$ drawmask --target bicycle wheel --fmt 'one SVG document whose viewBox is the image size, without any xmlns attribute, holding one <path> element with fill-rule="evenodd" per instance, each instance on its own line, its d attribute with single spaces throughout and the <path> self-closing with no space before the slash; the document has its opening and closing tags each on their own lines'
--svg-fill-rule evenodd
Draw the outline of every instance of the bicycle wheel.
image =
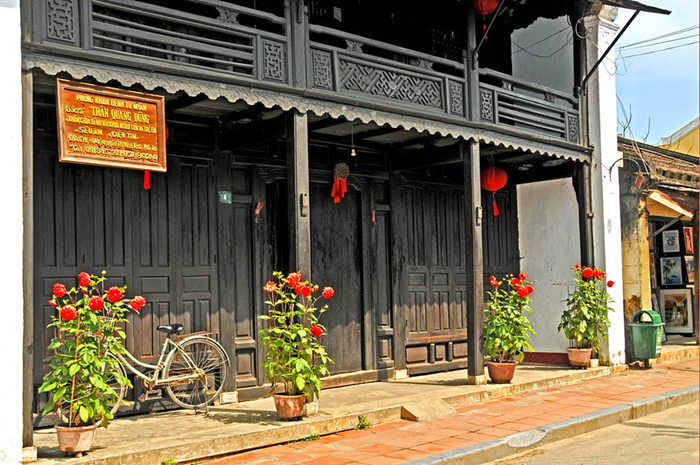
<svg viewBox="0 0 700 465">
<path fill-rule="evenodd" d="M 168 357 L 165 367 L 166 378 L 174 378 L 197 374 L 197 378 L 170 382 L 166 387 L 166 391 L 170 398 L 180 407 L 195 409 L 202 408 L 213 403 L 222 393 L 228 372 L 227 357 L 221 348 L 210 339 L 201 337 L 186 341 Z"/>
<path fill-rule="evenodd" d="M 112 405 L 108 405 L 112 416 L 114 416 L 122 404 L 122 399 L 125 399 L 128 388 L 127 384 L 128 380 L 125 368 L 113 355 L 109 355 L 113 362 L 105 365 L 106 379 L 107 384 L 113 388 L 118 397 L 116 402 Z M 61 408 L 56 410 L 58 416 L 63 424 L 69 424 L 70 408 L 70 403 L 63 403 Z M 81 382 L 82 392 L 78 393 L 78 396 L 87 396 L 91 395 L 94 388 Z M 100 427 L 103 421 L 101 419 L 95 422 Z M 76 420 L 77 412 L 73 412 L 73 420 Z M 67 389 L 72 389 L 72 386 L 69 385 Z"/>
</svg>

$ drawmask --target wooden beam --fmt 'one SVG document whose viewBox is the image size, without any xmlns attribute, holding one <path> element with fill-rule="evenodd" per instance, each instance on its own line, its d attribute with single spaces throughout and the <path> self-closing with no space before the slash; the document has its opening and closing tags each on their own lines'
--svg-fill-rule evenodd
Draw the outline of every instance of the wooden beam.
<svg viewBox="0 0 700 465">
<path fill-rule="evenodd" d="M 461 156 L 464 160 L 464 177 L 466 236 L 466 283 L 467 305 L 468 384 L 486 384 L 487 380 L 484 371 L 484 347 L 483 340 L 484 314 L 482 216 L 480 176 L 480 165 L 479 142 L 472 139 L 460 144 Z"/>
<path fill-rule="evenodd" d="M 173 115 L 176 111 L 198 103 L 210 99 L 205 93 L 201 93 L 194 97 L 185 96 L 185 97 L 177 98 L 166 103 L 165 105 L 166 115 Z"/>
<path fill-rule="evenodd" d="M 310 202 L 308 132 L 308 115 L 293 110 L 286 114 L 288 175 L 287 179 L 289 222 L 289 231 L 290 271 L 301 271 L 306 280 L 311 277 Z"/>
</svg>

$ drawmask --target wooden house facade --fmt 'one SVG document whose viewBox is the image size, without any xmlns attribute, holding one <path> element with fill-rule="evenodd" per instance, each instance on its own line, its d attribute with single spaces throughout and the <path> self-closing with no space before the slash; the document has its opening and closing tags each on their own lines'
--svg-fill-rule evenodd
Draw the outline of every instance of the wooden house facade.
<svg viewBox="0 0 700 465">
<path fill-rule="evenodd" d="M 517 184 L 570 178 L 578 196 L 582 262 L 591 262 L 590 173 L 589 120 L 581 87 L 592 60 L 587 59 L 583 20 L 600 12 L 600 1 L 502 1 L 490 15 L 477 14 L 473 0 L 447 0 L 436 6 L 417 1 L 225 0 L 35 0 L 22 2 L 22 58 L 24 82 L 32 101 L 24 106 L 24 134 L 31 139 L 32 243 L 32 281 L 33 357 L 31 383 L 34 394 L 43 377 L 52 284 L 58 280 L 70 285 L 80 271 L 107 271 L 110 279 L 147 298 L 148 306 L 127 325 L 128 349 L 141 358 L 156 358 L 162 335 L 154 329 L 160 324 L 183 323 L 187 331 L 210 331 L 229 352 L 234 370 L 226 388 L 241 400 L 263 396 L 269 388 L 263 371 L 258 318 L 265 310 L 263 288 L 274 270 L 299 270 L 317 284 L 333 286 L 337 293 L 322 321 L 329 331 L 322 338 L 335 362 L 327 387 L 467 367 L 471 382 L 481 382 L 484 374 L 481 335 L 485 277 L 519 272 Z M 143 189 L 143 171 L 61 163 L 57 154 L 56 81 L 60 79 L 164 96 L 167 131 L 167 172 L 150 174 L 151 189 Z M 563 59 L 542 83 L 525 60 L 516 61 L 514 35 L 537 29 L 540 19 L 563 27 L 568 37 Z M 481 188 L 480 172 L 489 165 L 506 170 L 509 184 L 494 194 Z M 131 412 L 143 412 L 166 403 L 135 382 Z M 337 204 L 331 196 L 334 168 L 341 162 L 349 168 L 347 193 Z M 35 393 L 31 411 L 41 412 L 44 399 Z"/>
</svg>

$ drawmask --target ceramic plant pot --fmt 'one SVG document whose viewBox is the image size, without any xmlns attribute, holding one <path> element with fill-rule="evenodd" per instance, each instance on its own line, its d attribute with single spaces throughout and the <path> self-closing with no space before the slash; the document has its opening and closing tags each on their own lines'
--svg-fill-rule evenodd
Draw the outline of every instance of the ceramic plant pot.
<svg viewBox="0 0 700 465">
<path fill-rule="evenodd" d="M 567 352 L 569 360 L 569 362 L 572 367 L 578 367 L 587 368 L 589 365 L 592 349 L 590 348 L 581 349 L 567 348 Z"/>
<path fill-rule="evenodd" d="M 275 394 L 273 396 L 275 403 L 277 413 L 280 418 L 284 420 L 288 420 L 297 418 L 301 418 L 304 414 L 304 407 L 306 398 L 305 394 L 297 395 L 279 395 Z"/>
<path fill-rule="evenodd" d="M 96 437 L 97 425 L 89 425 L 87 426 L 68 427 L 60 426 L 56 426 L 59 449 L 66 454 L 70 452 L 75 453 L 77 457 L 82 457 L 83 452 L 89 451 L 91 449 Z"/>
<path fill-rule="evenodd" d="M 493 383 L 500 384 L 505 384 L 510 383 L 514 375 L 517 363 L 514 362 L 510 363 L 502 363 L 487 361 L 486 364 L 488 369 L 488 373 Z"/>
</svg>

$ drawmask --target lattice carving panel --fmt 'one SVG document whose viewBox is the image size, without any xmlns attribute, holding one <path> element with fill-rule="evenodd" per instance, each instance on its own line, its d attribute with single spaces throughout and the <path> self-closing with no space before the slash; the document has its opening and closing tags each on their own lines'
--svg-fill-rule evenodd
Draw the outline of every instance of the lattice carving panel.
<svg viewBox="0 0 700 465">
<path fill-rule="evenodd" d="M 263 41 L 263 72 L 265 80 L 271 80 L 284 82 L 285 57 L 283 45 L 275 42 Z"/>
<path fill-rule="evenodd" d="M 77 4 L 76 0 L 46 0 L 46 37 L 50 39 L 54 39 L 77 44 L 77 36 L 76 32 L 77 26 Z"/>
<path fill-rule="evenodd" d="M 380 69 L 343 60 L 339 61 L 340 76 L 340 85 L 341 91 L 352 91 L 374 96 L 378 96 L 434 108 L 443 108 L 442 87 L 439 82 Z"/>
<path fill-rule="evenodd" d="M 313 50 L 312 55 L 313 79 L 314 87 L 325 89 L 332 90 L 333 86 L 332 79 L 332 67 L 331 54 L 323 51 Z"/>
</svg>

